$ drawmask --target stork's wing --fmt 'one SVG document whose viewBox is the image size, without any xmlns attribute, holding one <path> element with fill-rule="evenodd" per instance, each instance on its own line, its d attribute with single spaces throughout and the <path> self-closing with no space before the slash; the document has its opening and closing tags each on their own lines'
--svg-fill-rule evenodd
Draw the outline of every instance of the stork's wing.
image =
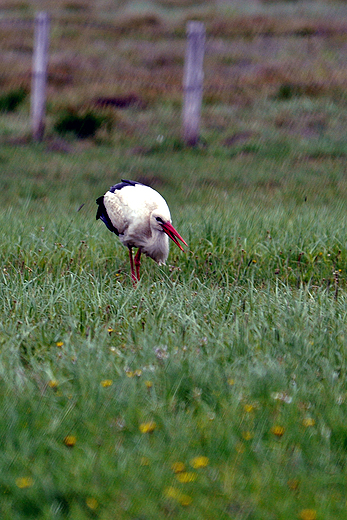
<svg viewBox="0 0 347 520">
<path fill-rule="evenodd" d="M 107 206 L 110 206 L 107 202 L 107 197 L 105 206 L 105 196 L 101 196 L 95 201 L 98 205 L 98 211 L 97 209 L 96 219 L 102 220 L 109 230 L 117 235 L 120 233 L 119 229 L 125 227 L 123 226 L 121 220 L 117 226 L 116 220 L 118 220 L 114 218 L 114 214 L 113 210 L 109 216 L 109 210 L 107 210 Z M 121 224 L 121 226 L 118 225 Z"/>
<path fill-rule="evenodd" d="M 123 234 L 125 229 L 127 225 L 127 220 L 125 214 L 128 206 L 124 204 L 121 190 L 114 191 L 116 192 L 107 191 L 102 198 L 103 211 L 101 210 L 105 218 L 100 217 L 109 229 L 118 235 Z M 101 207 L 99 204 L 99 208 Z"/>
</svg>

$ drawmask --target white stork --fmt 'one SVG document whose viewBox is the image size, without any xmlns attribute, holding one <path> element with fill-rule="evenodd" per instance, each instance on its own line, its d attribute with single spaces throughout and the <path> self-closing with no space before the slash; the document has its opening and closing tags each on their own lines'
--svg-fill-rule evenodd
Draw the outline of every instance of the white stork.
<svg viewBox="0 0 347 520">
<path fill-rule="evenodd" d="M 122 182 L 111 187 L 105 194 L 96 200 L 98 207 L 96 219 L 101 219 L 110 231 L 116 233 L 123 245 L 128 246 L 131 269 L 131 274 L 134 285 L 140 278 L 140 261 L 141 253 L 145 253 L 160 265 L 165 264 L 169 251 L 169 243 L 168 236 L 184 252 L 183 246 L 177 241 L 179 240 L 186 246 L 188 245 L 172 225 L 170 211 L 164 198 L 155 190 L 138 182 L 122 179 Z M 132 251 L 133 247 L 139 248 L 133 261 Z M 134 267 L 135 262 L 136 274 Z"/>
</svg>

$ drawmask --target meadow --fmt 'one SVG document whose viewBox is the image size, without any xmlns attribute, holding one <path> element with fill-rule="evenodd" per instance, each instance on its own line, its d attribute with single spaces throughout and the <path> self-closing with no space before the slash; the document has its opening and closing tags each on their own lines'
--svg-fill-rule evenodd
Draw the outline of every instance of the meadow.
<svg viewBox="0 0 347 520">
<path fill-rule="evenodd" d="M 1 242 L 0 405 L 0 517 L 5 520 L 101 519 L 139 519 L 326 520 L 347 519 L 346 465 L 347 457 L 346 323 L 347 319 L 347 234 L 346 49 L 347 37 L 343 29 L 344 3 L 268 3 L 234 7 L 222 3 L 163 0 L 142 5 L 129 2 L 76 2 L 54 2 L 46 131 L 43 143 L 33 143 L 30 138 L 28 97 L 13 111 L 0 112 L 0 238 Z M 127 251 L 96 217 L 95 199 L 123 177 L 150 184 L 167 199 L 175 227 L 190 246 L 184 254 L 172 243 L 167 266 L 158 267 L 151 259 L 143 259 L 141 281 L 134 289 L 130 276 Z M 206 84 L 199 146 L 185 149 L 180 139 L 181 84 L 186 19 L 203 19 L 207 27 Z M 8 25 L 0 49 L 5 58 L 0 65 L 2 91 L 8 93 L 20 87 L 29 88 L 31 33 L 25 26 Z M 97 113 L 104 122 L 94 136 L 84 139 L 57 132 L 56 122 L 65 111 L 76 114 Z M 140 100 L 136 107 L 99 109 L 93 101 L 99 96 L 125 96 L 130 92 Z M 2 7 L 4 16 L 31 19 L 34 3 L 9 1 Z M 10 73 L 4 68 L 7 59 L 13 66 Z"/>
</svg>

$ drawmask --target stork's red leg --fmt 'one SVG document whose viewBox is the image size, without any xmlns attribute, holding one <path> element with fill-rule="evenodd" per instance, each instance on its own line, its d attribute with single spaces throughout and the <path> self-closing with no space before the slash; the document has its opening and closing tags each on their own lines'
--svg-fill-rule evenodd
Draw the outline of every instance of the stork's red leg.
<svg viewBox="0 0 347 520">
<path fill-rule="evenodd" d="M 137 280 L 134 267 L 133 255 L 132 254 L 132 249 L 133 248 L 129 247 L 129 254 L 131 270 L 131 275 L 133 283 L 136 284 Z"/>
<path fill-rule="evenodd" d="M 140 280 L 140 267 L 141 261 L 140 263 L 141 252 L 141 248 L 139 248 L 135 256 L 135 264 L 136 270 L 137 280 Z"/>
</svg>

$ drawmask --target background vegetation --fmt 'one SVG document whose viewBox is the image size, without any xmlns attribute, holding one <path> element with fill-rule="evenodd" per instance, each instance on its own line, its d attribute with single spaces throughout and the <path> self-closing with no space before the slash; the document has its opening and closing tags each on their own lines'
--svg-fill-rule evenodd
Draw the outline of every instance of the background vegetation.
<svg viewBox="0 0 347 520">
<path fill-rule="evenodd" d="M 0 373 L 0 517 L 7 520 L 38 519 L 236 519 L 347 519 L 346 472 L 347 451 L 346 368 L 347 270 L 346 226 L 346 3 L 241 3 L 165 0 L 145 3 L 96 1 L 17 2 L 1 2 L 0 125 L 1 276 Z M 159 190 L 169 202 L 175 226 L 190 245 L 184 254 L 172 245 L 168 265 L 160 268 L 148 258 L 143 261 L 143 278 L 134 290 L 131 282 L 127 253 L 101 222 L 95 222 L 95 199 L 121 178 L 140 180 Z M 200 146 L 185 150 L 180 139 L 181 84 L 185 42 L 185 22 L 193 18 L 206 23 L 205 93 Z M 37 8 L 50 10 L 52 21 L 46 138 L 42 144 L 31 143 L 28 119 L 33 17 Z M 89 122 L 93 131 L 80 133 L 76 121 Z"/>
</svg>

